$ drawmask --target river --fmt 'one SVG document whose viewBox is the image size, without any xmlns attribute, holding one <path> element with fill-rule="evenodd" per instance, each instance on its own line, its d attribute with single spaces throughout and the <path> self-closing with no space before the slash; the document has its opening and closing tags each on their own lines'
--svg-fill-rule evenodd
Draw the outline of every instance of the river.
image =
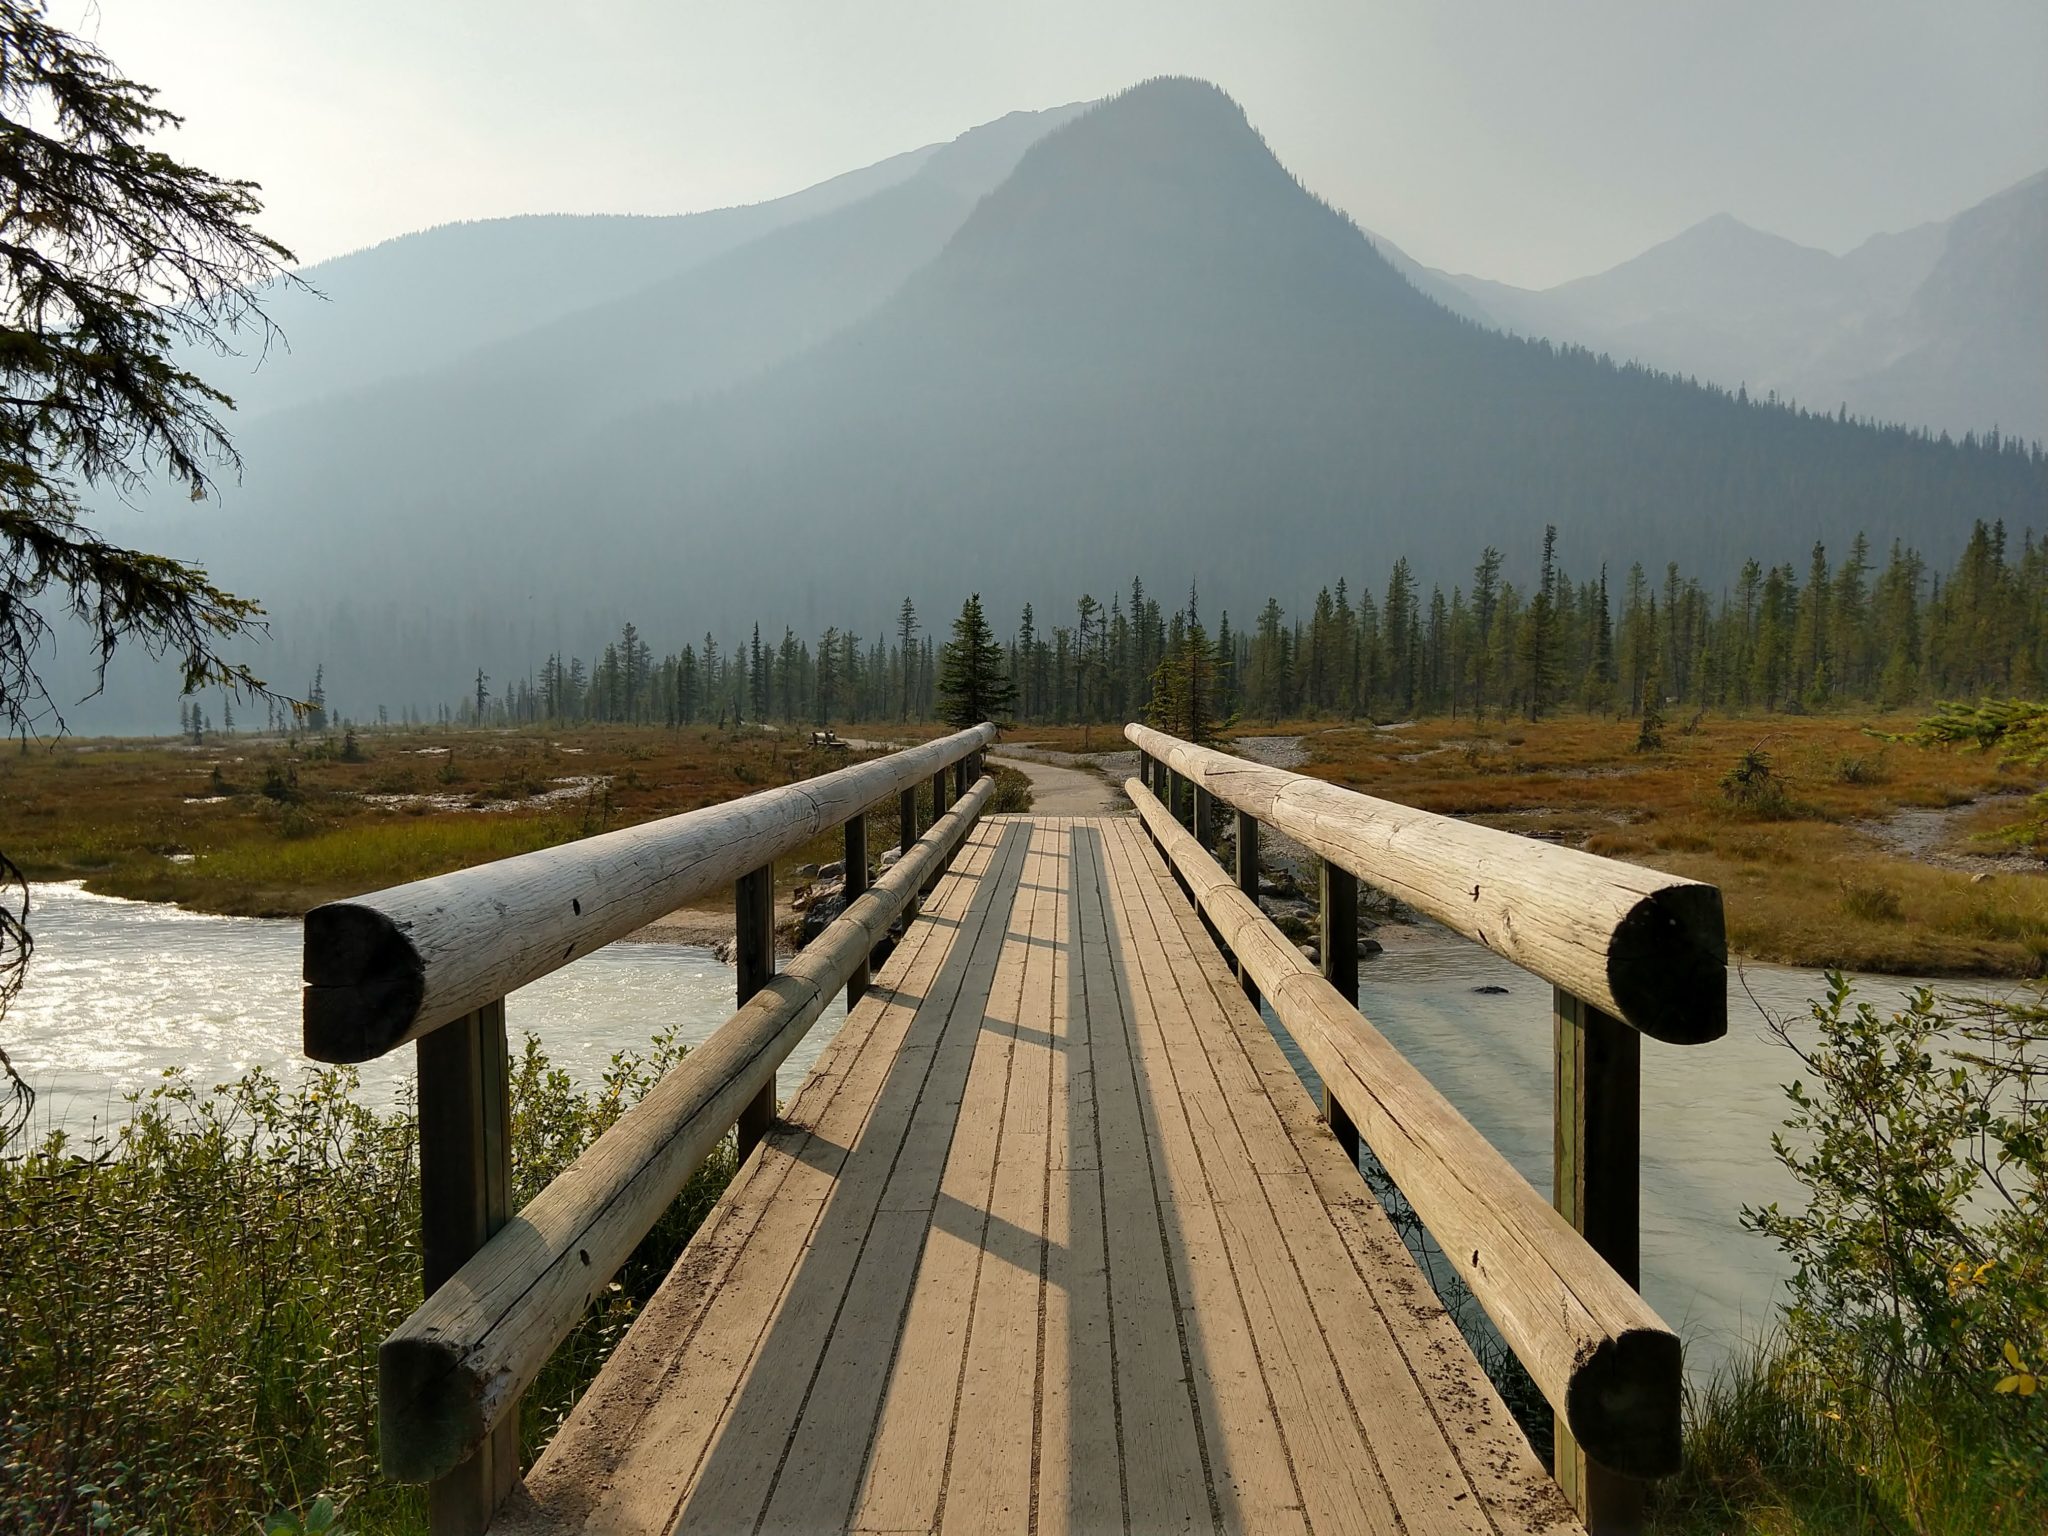
<svg viewBox="0 0 2048 1536">
<path fill-rule="evenodd" d="M 6 1047 L 39 1096 L 36 1123 L 88 1138 L 125 1118 L 123 1094 L 148 1088 L 168 1066 L 184 1065 L 201 1085 L 229 1080 L 258 1065 L 289 1070 L 299 1064 L 299 924 L 213 916 L 88 894 L 73 884 L 40 884 L 32 892 L 36 949 L 27 984 L 6 1019 Z M 1796 1064 L 1768 1029 L 1764 1010 L 1801 1019 L 1824 987 L 1818 972 L 1752 965 L 1731 974 L 1728 1037 L 1709 1045 L 1683 1048 L 1643 1041 L 1642 1273 L 1646 1299 L 1686 1340 L 1692 1368 L 1707 1371 L 1767 1324 L 1785 1269 L 1773 1246 L 1739 1228 L 1741 1206 L 1796 1200 L 1800 1191 L 1769 1152 Z M 1496 956 L 1434 927 L 1383 929 L 1387 951 L 1361 967 L 1361 1009 L 1540 1190 L 1549 1190 L 1551 1151 L 1550 989 Z M 553 1059 L 583 1083 L 596 1080 L 615 1051 L 643 1049 L 655 1029 L 672 1024 L 687 1043 L 702 1040 L 732 1012 L 734 972 L 702 947 L 634 943 L 612 945 L 512 995 L 507 1007 L 510 1038 L 539 1034 Z M 837 1002 L 782 1068 L 780 1090 L 788 1096 L 845 1017 Z M 388 1105 L 413 1071 L 409 1051 L 363 1068 L 366 1097 Z M 1900 978 L 1872 978 L 1865 995 L 1887 1005 L 1915 984 Z"/>
</svg>

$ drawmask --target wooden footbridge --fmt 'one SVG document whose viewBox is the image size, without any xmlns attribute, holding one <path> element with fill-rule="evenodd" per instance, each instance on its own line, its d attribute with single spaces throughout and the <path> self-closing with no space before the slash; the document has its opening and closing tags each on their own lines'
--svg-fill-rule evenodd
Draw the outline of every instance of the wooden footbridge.
<svg viewBox="0 0 2048 1536">
<path fill-rule="evenodd" d="M 306 921 L 305 1045 L 318 1060 L 359 1061 L 417 1042 L 426 1302 L 381 1348 L 381 1456 L 388 1476 L 427 1483 L 436 1533 L 1350 1531 L 1464 1535 L 1635 1529 L 1643 1486 L 1679 1463 L 1680 1345 L 1635 1292 L 1639 1036 L 1690 1045 L 1725 1032 L 1724 938 L 1715 889 L 1419 812 L 1130 726 L 1144 772 L 1127 786 L 1137 816 L 1078 820 L 990 815 L 985 726 L 746 799 L 318 909 Z M 727 885 L 736 893 L 739 1010 L 523 1211 L 508 1209 L 506 993 Z M 1357 1011 L 1356 903 L 1361 878 L 1553 983 L 1557 1121 L 1554 1203 L 1537 1194 Z M 715 1145 L 736 1133 L 744 1159 L 729 1189 L 535 1466 L 518 1465 L 518 1404 L 543 1364 Z M 1403 1193 L 1555 1411 L 1557 1453 L 1545 1469 L 1359 1174 L 1361 1141 Z M 849 898 L 845 912 L 777 973 L 772 930 L 774 861 L 843 825 Z M 1320 965 L 1311 965 L 1254 904 L 1262 825 L 1322 860 Z M 843 986 L 850 1013 L 791 1102 L 775 1104 L 775 1070 Z M 904 831 L 900 857 L 871 883 L 865 812 L 894 796 Z M 1314 1103 L 1257 1006 L 1261 997 L 1322 1079 Z"/>
</svg>

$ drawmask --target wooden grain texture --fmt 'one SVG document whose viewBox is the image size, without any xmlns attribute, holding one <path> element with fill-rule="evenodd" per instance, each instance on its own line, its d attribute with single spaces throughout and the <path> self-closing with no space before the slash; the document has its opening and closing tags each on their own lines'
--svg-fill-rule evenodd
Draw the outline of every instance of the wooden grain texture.
<svg viewBox="0 0 2048 1536">
<path fill-rule="evenodd" d="M 1694 1044 L 1719 1038 L 1726 1033 L 1726 942 L 1720 892 L 1711 886 L 1367 796 L 1303 775 L 1261 765 L 1131 724 L 1126 737 L 1214 795 L 1452 929 L 1648 1034 L 1669 1043 Z M 1182 820 L 1178 803 L 1168 803 L 1174 821 Z"/>
<path fill-rule="evenodd" d="M 1264 1022 L 1247 1009 L 1206 1004 L 1201 986 L 1217 1000 L 1232 1000 L 1228 974 L 1187 904 L 1165 902 L 1156 910 L 1179 925 L 1178 938 L 1162 920 L 1162 943 L 1247 1158 L 1261 1170 L 1261 1187 L 1273 1208 L 1285 1241 L 1257 1258 L 1262 1264 L 1285 1248 L 1300 1274 L 1312 1277 L 1311 1295 L 1348 1396 L 1361 1420 L 1370 1419 L 1367 1438 L 1405 1525 L 1415 1529 L 1571 1531 L 1578 1525 L 1560 1492 L 1540 1475 L 1523 1434 L 1490 1384 L 1472 1373 L 1469 1346 L 1359 1176 L 1355 1162 L 1318 1131 L 1313 1103 Z M 1219 1120 L 1219 1132 L 1202 1143 L 1205 1153 L 1229 1144 Z M 1356 1306 L 1360 1286 L 1373 1305 Z"/>
<path fill-rule="evenodd" d="M 424 1296 L 433 1294 L 510 1220 L 509 1066 L 503 1001 L 499 1000 L 416 1042 L 420 1104 L 421 1246 Z M 478 1536 L 518 1479 L 520 1449 L 515 1412 L 497 1430 L 483 1438 L 460 1463 L 444 1471 L 428 1488 L 429 1527 L 434 1536 Z M 404 1431 L 381 1425 L 380 1436 Z"/>
<path fill-rule="evenodd" d="M 1554 995 L 1553 1203 L 1559 1212 L 1631 1287 L 1640 1285 L 1640 1036 L 1598 1010 L 1559 988 Z M 1595 1536 L 1618 1536 L 1641 1528 L 1645 1491 L 1641 1482 L 1614 1472 L 1588 1456 L 1567 1423 L 1560 1421 L 1554 1439 L 1554 1468 L 1557 1479 Z"/>
<path fill-rule="evenodd" d="M 316 1061 L 368 1061 L 603 946 L 788 854 L 889 794 L 936 775 L 994 738 L 994 726 L 983 725 L 875 760 L 726 803 L 315 908 L 304 920 L 304 1049 Z"/>
<path fill-rule="evenodd" d="M 1641 1476 L 1668 1476 L 1678 1465 L 1682 1366 L 1678 1339 L 1639 1296 L 1404 1057 L 1320 976 L 1150 794 L 1132 779 L 1127 786 L 1140 813 L 1303 1052 L 1554 1408 L 1567 1420 L 1579 1445 L 1607 1466 Z"/>
<path fill-rule="evenodd" d="M 781 1296 L 815 1236 L 842 1172 L 857 1146 L 873 1146 L 929 1090 L 966 968 L 1005 881 L 1001 862 L 1013 848 L 1012 835 L 985 822 L 965 842 L 954 874 L 942 879 L 926 912 L 878 974 L 874 991 L 829 1045 L 757 1156 L 749 1161 L 528 1477 L 547 1530 L 658 1531 L 671 1527 L 772 1317 L 760 1296 Z"/>
<path fill-rule="evenodd" d="M 776 1070 L 925 879 L 970 829 L 994 790 L 985 778 L 893 868 L 688 1056 L 427 1299 L 379 1348 L 382 1463 L 388 1476 L 417 1481 L 446 1472 L 505 1418 L 551 1353 L 747 1105 L 773 1089 Z"/>
<path fill-rule="evenodd" d="M 1567 1536 L 1582 1529 L 1528 1449 L 1400 1242 L 1319 1124 L 1300 1084 L 1140 829 L 1128 820 L 985 819 L 844 1028 L 539 1463 L 500 1533 L 1159 1531 L 1360 1531 L 1417 1536 Z"/>
</svg>

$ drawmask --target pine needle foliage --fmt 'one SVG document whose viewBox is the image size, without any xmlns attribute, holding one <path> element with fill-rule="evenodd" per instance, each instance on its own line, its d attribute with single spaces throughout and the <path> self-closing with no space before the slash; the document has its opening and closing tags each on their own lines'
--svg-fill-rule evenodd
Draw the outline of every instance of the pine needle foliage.
<svg viewBox="0 0 2048 1536">
<path fill-rule="evenodd" d="M 969 596 L 953 626 L 953 638 L 941 652 L 939 686 L 941 718 L 958 729 L 986 722 L 1004 723 L 1015 707 L 1016 689 L 1007 674 L 1003 647 L 997 643 L 984 614 L 979 592 Z"/>
<path fill-rule="evenodd" d="M 260 206 L 255 183 L 217 178 L 150 145 L 181 121 L 93 45 L 50 25 L 38 0 L 0 0 L 0 726 L 19 734 L 63 722 L 37 671 L 36 655 L 53 634 L 50 609 L 80 623 L 92 638 L 101 671 L 124 640 L 180 661 L 187 692 L 208 683 L 259 690 L 262 684 L 222 649 L 260 626 L 260 606 L 222 590 L 197 566 L 108 542 L 85 524 L 81 487 L 105 486 L 125 495 L 159 472 L 197 500 L 209 492 L 214 467 L 239 465 L 220 413 L 233 403 L 175 358 L 180 343 L 228 350 L 225 338 L 247 328 L 267 344 L 273 335 L 257 296 L 262 285 L 282 278 L 291 253 L 251 227 Z"/>
</svg>

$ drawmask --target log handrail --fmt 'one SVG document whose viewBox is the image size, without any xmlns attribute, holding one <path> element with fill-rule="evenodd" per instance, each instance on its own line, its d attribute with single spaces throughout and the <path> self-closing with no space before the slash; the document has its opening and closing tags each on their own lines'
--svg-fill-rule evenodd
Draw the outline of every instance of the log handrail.
<svg viewBox="0 0 2048 1536">
<path fill-rule="evenodd" d="M 1679 1468 L 1682 1359 L 1679 1340 L 1634 1290 L 1508 1162 L 1276 928 L 1239 884 L 1137 779 L 1124 786 L 1148 828 L 1226 948 L 1267 1001 L 1437 1243 L 1585 1453 L 1614 1471 L 1640 1478 L 1668 1476 Z"/>
<path fill-rule="evenodd" d="M 993 794 L 994 780 L 984 777 L 862 895 L 499 1231 L 385 1341 L 380 1350 L 380 1452 L 385 1475 L 401 1481 L 425 1481 L 449 1474 L 504 1422 L 557 1346 L 744 1110 L 773 1086 L 776 1070 L 962 840 Z"/>
<path fill-rule="evenodd" d="M 1134 723 L 1125 727 L 1128 739 L 1167 770 L 1457 932 L 1653 1038 L 1682 1045 L 1718 1039 L 1726 1033 L 1725 926 L 1718 888 L 1375 798 L 1308 776 L 1251 762 Z"/>
<path fill-rule="evenodd" d="M 317 908 L 306 917 L 303 1010 L 306 1054 L 338 1063 L 370 1060 L 412 1040 L 418 1065 L 421 1249 L 425 1305 L 380 1351 L 380 1452 L 391 1475 L 427 1479 L 428 1526 L 435 1536 L 477 1536 L 511 1492 L 519 1475 L 518 1401 L 536 1370 L 719 1139 L 731 1132 L 743 1159 L 774 1123 L 776 1068 L 843 982 L 851 1005 L 889 925 L 939 873 L 994 791 L 979 762 L 996 729 L 986 723 L 910 749 L 728 803 Z M 510 1207 L 510 1106 L 505 994 L 724 886 L 733 891 L 738 1013 L 515 1219 Z M 774 861 L 837 826 L 845 830 L 848 908 L 780 979 L 774 974 Z M 903 822 L 904 874 L 868 889 L 866 815 L 895 795 Z M 482 1378 L 462 1377 L 457 1362 L 487 1348 L 504 1358 Z M 932 779 L 931 830 L 917 838 L 918 786 Z M 478 1300 L 504 1303 L 471 1340 Z M 956 780 L 956 815 L 943 816 L 948 773 Z"/>
<path fill-rule="evenodd" d="M 719 891 L 878 803 L 977 754 L 995 737 L 995 727 L 985 723 L 903 751 L 733 801 L 317 907 L 305 916 L 303 1028 L 305 1053 L 315 1060 L 352 1063 L 373 1060 L 703 896 Z"/>
</svg>

